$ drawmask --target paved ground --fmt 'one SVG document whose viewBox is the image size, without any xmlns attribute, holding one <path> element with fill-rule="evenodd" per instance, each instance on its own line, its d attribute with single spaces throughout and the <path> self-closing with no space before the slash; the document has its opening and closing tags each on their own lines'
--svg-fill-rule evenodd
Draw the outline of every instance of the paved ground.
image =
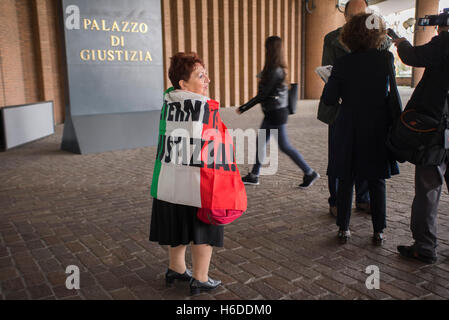
<svg viewBox="0 0 449 320">
<path fill-rule="evenodd" d="M 178 285 L 170 289 L 165 288 L 163 278 L 167 265 L 167 248 L 148 242 L 151 200 L 149 190 L 155 155 L 155 147 L 80 156 L 59 150 L 63 126 L 58 126 L 54 136 L 0 154 L 0 298 L 5 299 L 190 299 L 187 285 Z M 316 101 L 305 101 L 300 104 L 298 114 L 289 119 L 289 132 L 292 143 L 302 152 L 306 159 L 323 177 L 308 191 L 297 189 L 303 175 L 284 154 L 280 156 L 278 174 L 264 177 L 260 186 L 247 188 L 249 209 L 243 217 L 225 229 L 225 248 L 214 251 L 210 276 L 222 279 L 224 286 L 211 294 L 198 295 L 195 299 L 449 299 L 449 198 L 446 188 L 441 200 L 439 220 L 440 260 L 436 265 L 430 266 L 400 258 L 395 249 L 398 244 L 408 244 L 411 240 L 409 228 L 410 206 L 413 196 L 413 168 L 409 165 L 401 165 L 402 174 L 388 181 L 388 240 L 383 248 L 373 247 L 370 240 L 372 230 L 370 217 L 354 210 L 351 226 L 354 239 L 345 246 L 337 245 L 335 220 L 329 216 L 327 202 L 326 161 L 327 127 L 315 119 Z M 256 128 L 262 119 L 260 110 L 256 108 L 239 117 L 231 109 L 221 111 L 222 117 L 230 128 Z M 81 270 L 81 290 L 67 290 L 65 269 L 68 265 L 78 265 Z M 365 268 L 374 264 L 380 268 L 380 290 L 367 290 Z M 246 175 L 249 165 L 241 165 L 241 173 Z"/>
</svg>

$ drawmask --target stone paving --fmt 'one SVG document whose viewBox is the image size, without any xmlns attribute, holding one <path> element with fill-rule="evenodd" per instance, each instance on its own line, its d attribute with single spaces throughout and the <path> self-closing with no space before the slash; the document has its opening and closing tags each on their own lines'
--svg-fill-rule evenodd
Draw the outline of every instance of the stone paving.
<svg viewBox="0 0 449 320">
<path fill-rule="evenodd" d="M 0 299 L 304 299 L 449 299 L 449 196 L 445 187 L 439 209 L 439 262 L 431 266 L 398 257 L 396 245 L 412 243 L 409 229 L 410 207 L 413 196 L 413 167 L 408 164 L 401 165 L 401 174 L 388 181 L 388 216 L 387 241 L 382 248 L 371 245 L 372 226 L 369 215 L 354 210 L 351 225 L 353 239 L 346 245 L 339 245 L 336 240 L 337 226 L 328 211 L 326 169 L 327 147 L 327 127 L 315 119 L 317 101 L 301 101 L 296 115 L 290 117 L 288 130 L 292 144 L 299 149 L 311 166 L 323 176 L 309 191 L 296 188 L 302 180 L 302 174 L 285 154 L 280 154 L 278 174 L 261 178 L 261 185 L 247 187 L 249 208 L 243 217 L 225 228 L 225 248 L 214 249 L 210 275 L 223 281 L 223 286 L 212 293 L 189 297 L 187 284 L 178 284 L 171 288 L 164 287 L 164 275 L 168 262 L 167 248 L 148 241 L 152 199 L 149 192 L 155 155 L 155 147 L 87 155 L 77 155 L 61 151 L 60 146 L 63 126 L 58 126 L 55 135 L 0 154 Z M 219 111 L 229 128 L 257 128 L 263 118 L 258 106 L 239 117 L 232 108 Z M 73 264 L 80 268 L 80 290 L 67 290 L 65 268 Z M 364 272 L 369 265 L 378 265 L 380 272 L 380 289 L 368 290 L 364 284 L 369 275 Z M 240 165 L 241 175 L 247 174 L 250 165 Z M 186 260 L 191 267 L 189 249 Z"/>
</svg>

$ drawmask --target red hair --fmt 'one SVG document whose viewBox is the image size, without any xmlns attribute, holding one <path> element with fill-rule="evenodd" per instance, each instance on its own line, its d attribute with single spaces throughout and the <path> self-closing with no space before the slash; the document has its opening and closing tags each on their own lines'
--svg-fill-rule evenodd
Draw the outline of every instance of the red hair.
<svg viewBox="0 0 449 320">
<path fill-rule="evenodd" d="M 189 53 L 179 52 L 174 55 L 174 56 L 170 58 L 170 65 L 168 73 L 170 81 L 175 89 L 181 89 L 179 83 L 181 80 L 188 81 L 191 75 L 195 68 L 195 64 L 199 64 L 205 67 L 204 63 L 200 57 L 194 52 Z"/>
</svg>

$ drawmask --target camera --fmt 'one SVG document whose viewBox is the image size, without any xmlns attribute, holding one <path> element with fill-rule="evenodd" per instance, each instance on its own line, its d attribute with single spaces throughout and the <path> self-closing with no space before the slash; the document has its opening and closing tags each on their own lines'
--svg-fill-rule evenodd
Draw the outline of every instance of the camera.
<svg viewBox="0 0 449 320">
<path fill-rule="evenodd" d="M 387 35 L 394 40 L 397 39 L 401 38 L 396 34 L 394 30 L 390 28 L 388 28 L 387 31 Z"/>
<path fill-rule="evenodd" d="M 442 13 L 438 15 L 428 15 L 423 18 L 418 19 L 418 25 L 421 26 L 449 26 L 449 8 L 445 8 Z"/>
</svg>

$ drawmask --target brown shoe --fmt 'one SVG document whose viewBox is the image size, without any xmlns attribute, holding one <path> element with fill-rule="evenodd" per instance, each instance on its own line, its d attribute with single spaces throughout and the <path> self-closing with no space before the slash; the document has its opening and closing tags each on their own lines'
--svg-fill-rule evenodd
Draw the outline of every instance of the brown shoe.
<svg viewBox="0 0 449 320">
<path fill-rule="evenodd" d="M 329 208 L 329 212 L 333 217 L 337 217 L 337 207 L 335 206 L 330 206 Z"/>
</svg>

